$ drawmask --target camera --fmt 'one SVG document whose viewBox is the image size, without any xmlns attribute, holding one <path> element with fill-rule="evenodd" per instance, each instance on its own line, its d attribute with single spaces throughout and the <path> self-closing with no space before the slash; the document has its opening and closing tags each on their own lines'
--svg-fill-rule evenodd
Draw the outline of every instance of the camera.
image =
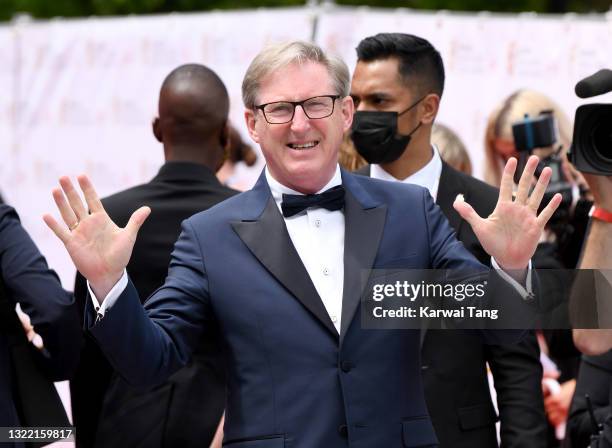
<svg viewBox="0 0 612 448">
<path fill-rule="evenodd" d="M 569 154 L 569 159 L 578 171 L 602 175 L 612 175 L 612 104 L 587 104 L 579 107 L 576 111 L 572 146 Z M 582 98 L 587 98 L 612 91 L 612 70 L 601 70 L 596 73 L 578 82 L 575 88 L 576 94 Z"/>
<path fill-rule="evenodd" d="M 552 111 L 544 110 L 536 117 L 531 117 L 526 113 L 523 120 L 513 123 L 512 130 L 515 147 L 519 153 L 518 165 L 515 174 L 515 182 L 518 183 L 527 161 L 535 148 L 554 148 L 558 141 L 558 128 L 556 120 Z M 545 167 L 551 168 L 552 174 L 540 207 L 539 213 L 555 194 L 560 193 L 562 197 L 561 204 L 549 222 L 548 227 L 561 239 L 561 234 L 565 232 L 568 223 L 571 218 L 571 208 L 574 201 L 574 190 L 563 174 L 560 154 L 561 146 L 548 155 L 540 160 L 535 172 L 537 178 Z"/>
<path fill-rule="evenodd" d="M 570 154 L 570 160 L 579 171 L 596 174 L 607 175 L 612 175 L 612 104 L 590 104 L 580 106 L 576 111 L 572 146 Z"/>
<path fill-rule="evenodd" d="M 512 124 L 512 128 L 514 143 L 517 151 L 527 151 L 531 152 L 534 148 L 540 148 L 552 146 L 557 142 L 558 138 L 557 126 L 552 111 L 542 111 L 538 117 L 531 118 L 526 113 L 524 120 Z"/>
</svg>

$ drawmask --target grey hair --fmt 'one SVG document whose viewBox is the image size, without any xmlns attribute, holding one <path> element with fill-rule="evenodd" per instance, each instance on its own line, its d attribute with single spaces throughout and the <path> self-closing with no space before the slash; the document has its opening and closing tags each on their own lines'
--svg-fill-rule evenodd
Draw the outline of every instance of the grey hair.
<svg viewBox="0 0 612 448">
<path fill-rule="evenodd" d="M 350 74 L 347 66 L 341 58 L 333 55 L 328 55 L 317 45 L 303 41 L 290 42 L 268 45 L 254 59 L 247 70 L 242 83 L 242 96 L 245 107 L 252 110 L 257 104 L 257 98 L 261 80 L 271 73 L 292 64 L 303 64 L 309 62 L 315 62 L 324 65 L 332 79 L 336 95 L 347 96 L 350 91 Z"/>
</svg>

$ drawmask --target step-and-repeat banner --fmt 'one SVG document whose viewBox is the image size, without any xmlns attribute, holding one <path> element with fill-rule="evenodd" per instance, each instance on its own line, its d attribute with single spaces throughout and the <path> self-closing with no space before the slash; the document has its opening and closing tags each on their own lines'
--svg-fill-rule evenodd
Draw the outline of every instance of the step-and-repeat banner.
<svg viewBox="0 0 612 448">
<path fill-rule="evenodd" d="M 162 149 L 151 133 L 151 123 L 156 114 L 157 100 L 162 79 L 178 65 L 191 62 L 203 63 L 217 72 L 228 86 L 232 102 L 231 119 L 246 137 L 240 93 L 241 79 L 251 58 L 268 42 L 300 39 L 313 40 L 344 57 L 352 70 L 355 63 L 355 47 L 362 38 L 380 32 L 405 32 L 419 35 L 431 41 L 442 52 L 447 72 L 447 83 L 438 120 L 453 128 L 467 144 L 477 177 L 482 177 L 484 129 L 489 112 L 505 97 L 518 88 L 534 88 L 554 98 L 571 117 L 579 102 L 572 92 L 577 80 L 603 67 L 612 67 L 612 18 L 604 15 L 581 17 L 571 15 L 563 16 L 426 13 L 404 10 L 377 10 L 366 8 L 308 7 L 154 16 L 131 16 L 126 18 L 36 21 L 19 19 L 0 28 L 0 190 L 6 201 L 17 208 L 24 224 L 68 289 L 72 289 L 74 270 L 61 244 L 42 222 L 42 213 L 56 210 L 50 192 L 60 175 L 89 174 L 102 196 L 150 180 L 164 160 Z M 264 164 L 261 160 L 252 170 L 242 169 L 241 174 L 252 184 Z M 596 101 L 612 101 L 609 95 Z"/>
</svg>

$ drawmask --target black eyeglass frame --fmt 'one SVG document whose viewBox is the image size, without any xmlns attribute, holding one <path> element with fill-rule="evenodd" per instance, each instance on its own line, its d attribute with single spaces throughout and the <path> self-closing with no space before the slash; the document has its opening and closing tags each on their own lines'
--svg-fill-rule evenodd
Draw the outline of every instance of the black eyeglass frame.
<svg viewBox="0 0 612 448">
<path fill-rule="evenodd" d="M 337 99 L 343 98 L 343 95 L 318 95 L 314 97 L 308 98 L 304 100 L 296 102 L 290 101 L 280 101 L 272 102 L 254 106 L 255 109 L 261 110 L 264 117 L 267 123 L 272 124 L 284 124 L 288 123 L 292 121 L 294 117 L 296 108 L 298 106 L 302 107 L 302 109 L 307 118 L 312 119 L 321 119 L 326 118 L 330 116 L 334 113 L 335 107 L 335 103 Z M 322 117 L 318 117 L 314 118 L 309 116 L 304 107 L 304 103 L 305 103 L 316 98 L 332 98 L 332 106 L 331 111 L 329 114 Z M 287 121 L 279 122 L 271 122 L 266 115 L 264 108 L 272 104 L 279 104 L 281 103 L 291 104 L 293 106 L 293 110 L 291 116 Z"/>
</svg>

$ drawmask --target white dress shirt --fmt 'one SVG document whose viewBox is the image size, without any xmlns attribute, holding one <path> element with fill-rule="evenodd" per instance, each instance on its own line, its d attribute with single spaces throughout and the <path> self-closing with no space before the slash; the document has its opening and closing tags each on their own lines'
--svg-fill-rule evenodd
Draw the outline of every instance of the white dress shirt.
<svg viewBox="0 0 612 448">
<path fill-rule="evenodd" d="M 342 312 L 342 301 L 344 278 L 344 250 L 345 218 L 342 210 L 332 211 L 322 208 L 308 208 L 303 212 L 288 218 L 284 218 L 287 230 L 300 258 L 306 269 L 336 329 L 340 332 L 340 324 Z M 292 190 L 276 181 L 266 167 L 265 174 L 274 199 L 280 211 L 281 210 L 282 194 L 303 194 Z M 318 193 L 342 184 L 340 169 L 338 165 L 334 177 Z"/>
<path fill-rule="evenodd" d="M 398 179 L 387 172 L 377 164 L 372 164 L 370 168 L 370 177 L 377 179 L 418 185 L 428 189 L 434 201 L 437 199 L 437 195 L 442 168 L 442 161 L 436 146 L 432 144 L 432 150 L 433 156 L 429 162 L 419 170 L 411 175 L 404 179 Z"/>
</svg>

